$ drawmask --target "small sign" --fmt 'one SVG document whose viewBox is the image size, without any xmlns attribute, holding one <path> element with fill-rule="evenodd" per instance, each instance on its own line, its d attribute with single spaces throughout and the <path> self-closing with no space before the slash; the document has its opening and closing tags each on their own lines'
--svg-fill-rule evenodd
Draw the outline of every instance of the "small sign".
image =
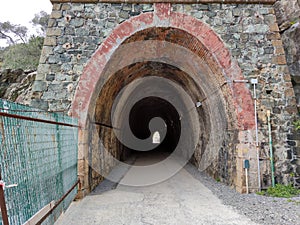
<svg viewBox="0 0 300 225">
<path fill-rule="evenodd" d="M 250 164 L 249 160 L 244 160 L 244 169 L 249 169 L 250 168 Z"/>
</svg>

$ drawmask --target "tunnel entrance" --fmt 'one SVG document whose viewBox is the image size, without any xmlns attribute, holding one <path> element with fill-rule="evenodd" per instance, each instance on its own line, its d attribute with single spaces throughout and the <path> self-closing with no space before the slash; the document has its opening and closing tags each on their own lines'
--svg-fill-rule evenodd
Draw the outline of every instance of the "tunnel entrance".
<svg viewBox="0 0 300 225">
<path fill-rule="evenodd" d="M 75 114 L 79 114 L 80 122 L 84 128 L 82 135 L 85 141 L 82 146 L 83 154 L 88 160 L 84 174 L 88 173 L 88 179 L 84 182 L 92 189 L 106 176 L 117 161 L 125 160 L 130 153 L 139 151 L 123 142 L 123 138 L 132 133 L 138 143 L 142 142 L 146 153 L 150 153 L 149 148 L 155 152 L 163 152 L 171 155 L 175 152 L 186 158 L 193 161 L 199 170 L 206 170 L 213 176 L 219 177 L 228 184 L 235 183 L 235 173 L 236 160 L 234 151 L 239 130 L 251 129 L 253 124 L 253 116 L 250 107 L 252 103 L 251 96 L 244 84 L 235 85 L 232 80 L 243 78 L 237 65 L 231 61 L 230 54 L 221 40 L 207 25 L 186 15 L 172 13 L 169 27 L 153 25 L 153 15 L 162 11 L 146 14 L 147 22 L 144 16 L 137 16 L 120 25 L 100 47 L 89 63 L 81 78 L 73 107 Z M 164 127 L 166 137 L 159 132 L 161 142 L 157 147 L 153 142 L 153 135 Z M 151 128 L 152 117 L 161 118 L 159 128 Z M 243 93 L 243 99 L 238 99 L 234 93 Z M 167 82 L 153 81 L 148 81 L 154 79 L 161 79 Z M 185 20 L 189 21 L 193 26 L 188 25 Z M 201 37 L 202 32 L 207 35 Z M 173 84 L 169 86 L 164 83 Z M 126 130 L 129 126 L 130 132 Z M 82 109 L 82 113 L 77 109 Z"/>
<path fill-rule="evenodd" d="M 103 145 L 103 149 L 109 150 L 111 155 L 121 161 L 125 161 L 133 156 L 139 158 L 143 157 L 152 160 L 146 160 L 140 166 L 154 165 L 169 158 L 170 156 L 175 155 L 184 159 L 186 163 L 191 160 L 197 167 L 201 164 L 207 163 L 215 157 L 222 143 L 227 125 L 227 118 L 225 104 L 221 89 L 211 77 L 206 78 L 201 76 L 195 77 L 172 63 L 145 60 L 141 62 L 135 62 L 118 69 L 107 79 L 102 87 L 97 99 L 94 117 L 95 124 L 105 124 L 112 127 L 97 126 L 92 135 L 97 137 Z M 144 141 L 138 146 L 131 142 L 127 142 L 131 133 L 136 139 Z M 155 118 L 160 118 L 164 124 L 151 128 L 151 121 Z M 153 145 L 153 136 L 155 132 L 159 132 L 161 143 Z M 208 68 L 205 64 L 201 64 L 203 70 Z M 207 71 L 197 70 L 205 75 Z M 111 67 L 116 68 L 112 62 Z M 203 82 L 199 82 L 199 77 Z M 110 68 L 106 70 L 111 72 Z"/>
<path fill-rule="evenodd" d="M 98 84 L 99 92 L 92 121 L 96 124 L 92 133 L 93 139 L 99 139 L 100 146 L 117 160 L 126 161 L 130 156 L 141 157 L 152 157 L 157 154 L 157 160 L 151 160 L 148 164 L 155 164 L 168 159 L 171 155 L 177 155 L 187 162 L 192 161 L 197 167 L 208 168 L 217 157 L 219 150 L 224 144 L 224 140 L 228 126 L 228 117 L 232 111 L 228 110 L 230 98 L 224 98 L 223 92 L 228 88 L 223 76 L 216 75 L 221 73 L 220 68 L 211 61 L 203 58 L 203 51 L 208 55 L 203 45 L 193 36 L 181 30 L 170 28 L 159 28 L 155 27 L 138 32 L 125 40 L 112 56 L 102 75 L 102 79 Z M 114 160 L 104 160 L 100 153 L 99 164 L 104 164 L 104 168 L 112 168 Z M 155 131 L 160 134 L 161 144 L 152 144 Z M 155 118 L 160 118 L 163 125 L 151 127 L 151 121 Z M 98 124 L 106 124 L 112 128 L 104 127 Z M 128 51 L 133 51 L 129 58 Z"/>
</svg>

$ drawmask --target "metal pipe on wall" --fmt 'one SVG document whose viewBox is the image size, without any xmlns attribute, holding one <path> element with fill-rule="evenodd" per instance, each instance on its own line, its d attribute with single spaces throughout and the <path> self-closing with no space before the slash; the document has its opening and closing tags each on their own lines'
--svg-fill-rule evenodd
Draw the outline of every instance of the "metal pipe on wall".
<svg viewBox="0 0 300 225">
<path fill-rule="evenodd" d="M 257 109 L 257 101 L 256 86 L 258 83 L 258 79 L 252 79 L 251 78 L 250 83 L 253 84 L 254 105 L 255 123 L 255 137 L 256 149 L 257 163 L 258 175 L 257 173 L 258 179 L 258 188 L 260 192 L 261 190 L 261 183 L 260 166 L 259 149 L 258 131 L 258 126 Z"/>
<path fill-rule="evenodd" d="M 271 129 L 271 119 L 270 121 L 271 114 L 270 110 L 267 110 L 268 129 L 269 135 L 269 141 L 270 157 L 271 174 L 272 187 L 275 187 L 275 177 L 274 175 L 275 171 L 274 167 L 273 150 L 272 136 Z"/>
</svg>

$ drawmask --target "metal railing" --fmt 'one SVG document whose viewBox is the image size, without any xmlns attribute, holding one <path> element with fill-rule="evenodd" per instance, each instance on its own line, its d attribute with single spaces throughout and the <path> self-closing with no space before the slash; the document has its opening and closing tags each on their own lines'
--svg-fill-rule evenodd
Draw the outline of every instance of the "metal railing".
<svg viewBox="0 0 300 225">
<path fill-rule="evenodd" d="M 55 204 L 55 208 L 51 209 L 51 215 L 43 222 L 46 224 L 52 224 L 62 211 L 67 208 L 76 195 L 77 191 L 76 187 L 78 183 L 77 178 L 77 154 L 78 132 L 77 119 L 71 118 L 58 113 L 50 113 L 0 99 L 0 173 L 2 176 L 0 179 L 0 193 L 1 209 L 3 220 L 0 224 L 23 224 L 31 218 L 44 207 L 53 201 L 60 204 Z"/>
</svg>

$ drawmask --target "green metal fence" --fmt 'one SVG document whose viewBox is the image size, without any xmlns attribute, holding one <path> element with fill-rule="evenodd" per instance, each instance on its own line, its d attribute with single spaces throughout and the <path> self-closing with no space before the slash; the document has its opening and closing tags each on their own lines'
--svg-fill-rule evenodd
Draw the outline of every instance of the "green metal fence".
<svg viewBox="0 0 300 225">
<path fill-rule="evenodd" d="M 0 157 L 2 180 L 7 184 L 17 184 L 17 187 L 7 188 L 4 190 L 9 222 L 11 224 L 22 224 L 30 218 L 46 205 L 61 198 L 72 186 L 77 180 L 77 144 L 78 135 L 77 120 L 57 113 L 50 113 L 33 109 L 27 106 L 17 104 L 0 99 L 0 144 L 1 146 Z M 74 198 L 77 192 L 76 187 L 44 223 L 52 224 L 56 218 L 71 202 Z M 0 217 L 0 225 L 2 221 Z"/>
</svg>

